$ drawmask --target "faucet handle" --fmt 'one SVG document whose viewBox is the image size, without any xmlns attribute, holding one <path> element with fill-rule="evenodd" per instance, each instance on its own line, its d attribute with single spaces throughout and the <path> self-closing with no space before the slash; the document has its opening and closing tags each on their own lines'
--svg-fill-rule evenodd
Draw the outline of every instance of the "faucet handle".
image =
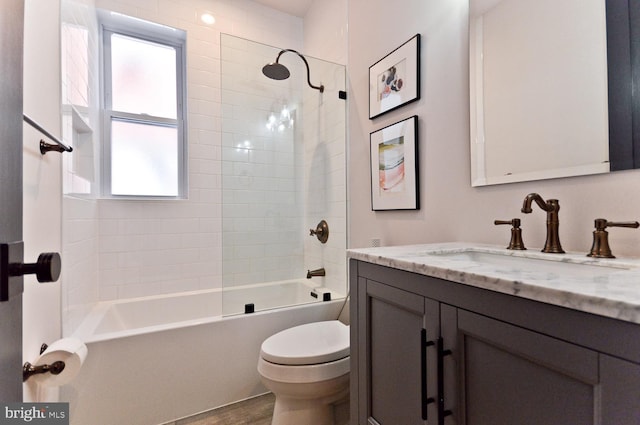
<svg viewBox="0 0 640 425">
<path fill-rule="evenodd" d="M 521 219 L 515 218 L 511 220 L 495 220 L 493 225 L 512 225 L 511 234 L 511 239 L 509 245 L 506 249 L 517 250 L 526 250 L 522 238 L 521 227 L 520 229 Z"/>
<path fill-rule="evenodd" d="M 605 220 L 607 219 L 599 218 L 594 220 L 594 224 L 597 230 L 603 230 L 607 227 L 619 227 L 636 228 L 640 227 L 640 223 L 636 221 L 624 222 L 612 222 Z"/>
<path fill-rule="evenodd" d="M 599 218 L 594 221 L 595 230 L 593 232 L 593 241 L 591 249 L 587 257 L 606 258 L 615 258 L 611 251 L 608 240 L 608 233 L 605 229 L 608 227 L 619 227 L 636 228 L 640 227 L 640 223 L 636 221 L 626 222 L 610 222 L 603 218 Z"/>
</svg>

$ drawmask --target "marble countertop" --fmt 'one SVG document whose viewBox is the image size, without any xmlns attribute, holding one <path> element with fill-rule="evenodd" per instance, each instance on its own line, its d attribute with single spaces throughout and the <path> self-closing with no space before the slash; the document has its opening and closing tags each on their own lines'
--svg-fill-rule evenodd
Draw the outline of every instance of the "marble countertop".
<svg viewBox="0 0 640 425">
<path fill-rule="evenodd" d="M 626 321 L 640 324 L 640 260 L 619 258 L 613 259 L 597 259 L 586 257 L 585 253 L 547 254 L 531 248 L 525 251 L 508 250 L 497 246 L 471 243 L 440 243 L 432 244 L 353 249 L 347 251 L 350 258 L 503 293 Z"/>
</svg>

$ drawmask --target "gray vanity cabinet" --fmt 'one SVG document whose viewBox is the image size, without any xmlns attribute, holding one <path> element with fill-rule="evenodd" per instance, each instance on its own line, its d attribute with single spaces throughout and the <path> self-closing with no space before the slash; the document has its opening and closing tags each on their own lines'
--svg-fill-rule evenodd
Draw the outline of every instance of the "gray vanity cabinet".
<svg viewBox="0 0 640 425">
<path fill-rule="evenodd" d="M 461 390 L 460 417 L 465 418 L 465 423 L 471 425 L 519 424 L 524 425 L 599 424 L 597 417 L 602 395 L 599 368 L 599 356 L 597 352 L 512 325 L 463 310 L 458 309 L 459 350 L 457 356 L 461 372 Z M 639 423 L 635 422 L 608 422 L 610 423 Z"/>
<path fill-rule="evenodd" d="M 351 278 L 352 350 L 352 423 L 360 425 L 464 424 L 469 425 L 577 425 L 586 424 L 615 425 L 640 424 L 640 326 L 520 298 L 359 261 L 352 260 L 350 267 Z"/>
<path fill-rule="evenodd" d="M 420 348 L 423 334 L 425 305 L 424 298 L 377 282 L 370 281 L 365 283 L 365 289 L 362 293 L 362 305 L 366 305 L 368 320 L 357 324 L 366 335 L 367 350 L 361 351 L 368 394 L 363 392 L 361 395 L 363 403 L 368 405 L 367 414 L 362 422 L 374 424 L 420 424 L 425 422 L 422 418 L 422 392 L 424 367 Z"/>
<path fill-rule="evenodd" d="M 358 418 L 358 424 L 376 425 L 393 424 L 411 425 L 432 423 L 426 420 L 437 415 L 437 359 L 436 354 L 440 332 L 440 302 L 370 279 L 359 279 L 357 294 L 353 302 L 358 306 L 350 311 L 358 310 L 363 320 L 352 321 L 352 329 L 357 326 L 357 331 L 352 333 L 352 372 L 356 367 L 358 372 L 352 375 L 352 418 Z"/>
</svg>

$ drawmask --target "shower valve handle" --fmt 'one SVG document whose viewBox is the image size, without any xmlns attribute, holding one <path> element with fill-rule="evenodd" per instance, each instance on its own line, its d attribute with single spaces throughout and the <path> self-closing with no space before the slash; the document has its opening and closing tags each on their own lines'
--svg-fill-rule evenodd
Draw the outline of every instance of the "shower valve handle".
<svg viewBox="0 0 640 425">
<path fill-rule="evenodd" d="M 310 229 L 310 236 L 316 236 L 319 241 L 323 244 L 327 242 L 329 235 L 329 230 L 327 222 L 325 220 L 321 220 L 318 224 L 316 228 L 317 229 Z"/>
</svg>

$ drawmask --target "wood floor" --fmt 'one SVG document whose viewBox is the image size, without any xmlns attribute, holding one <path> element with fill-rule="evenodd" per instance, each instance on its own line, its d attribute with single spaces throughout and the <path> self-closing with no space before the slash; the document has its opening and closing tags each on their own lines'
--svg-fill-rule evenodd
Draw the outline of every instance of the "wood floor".
<svg viewBox="0 0 640 425">
<path fill-rule="evenodd" d="M 240 402 L 217 409 L 191 417 L 179 420 L 175 422 L 165 425 L 270 425 L 271 423 L 273 409 L 275 398 L 272 393 Z"/>
</svg>

